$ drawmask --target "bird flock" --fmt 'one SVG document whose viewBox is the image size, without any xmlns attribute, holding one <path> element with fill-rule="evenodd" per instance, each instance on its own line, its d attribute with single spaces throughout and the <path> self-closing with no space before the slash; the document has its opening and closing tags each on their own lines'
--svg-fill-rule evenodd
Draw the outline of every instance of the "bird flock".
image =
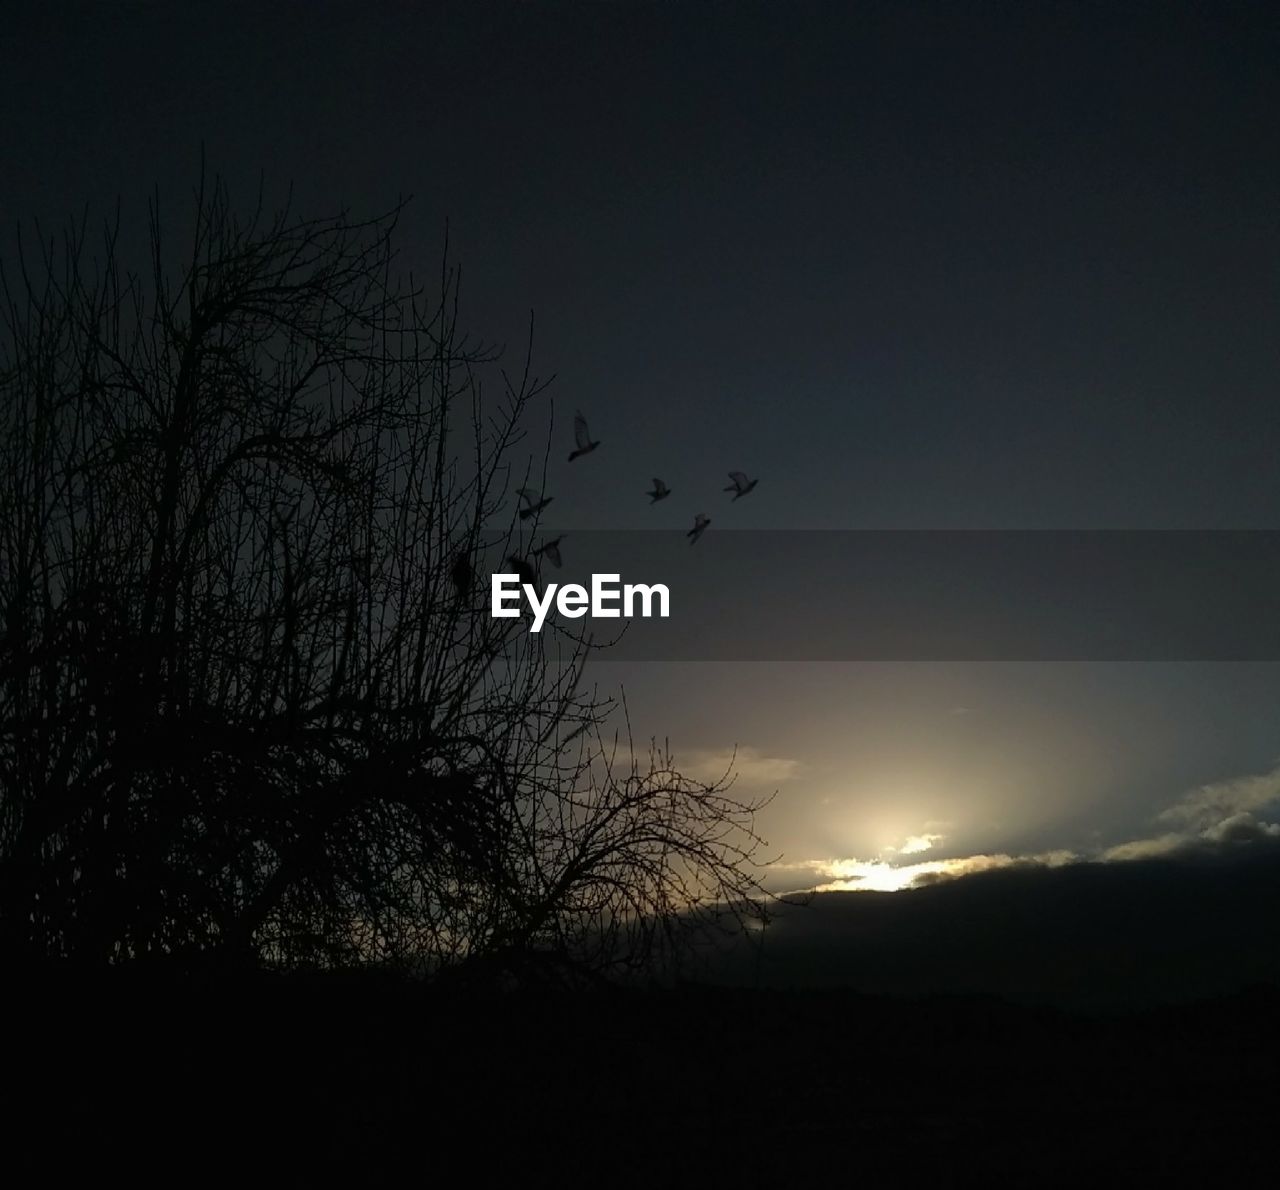
<svg viewBox="0 0 1280 1190">
<path fill-rule="evenodd" d="M 592 439 L 586 418 L 579 410 L 574 417 L 574 449 L 567 455 L 570 463 L 597 450 L 602 442 Z M 518 493 L 523 506 L 519 511 L 519 519 L 524 522 L 537 515 L 551 503 L 553 498 L 535 489 L 521 488 Z M 757 486 L 758 479 L 752 479 L 739 470 L 727 473 L 731 483 L 722 490 L 733 493 L 731 504 L 749 493 Z M 531 558 L 544 558 L 557 568 L 562 566 L 561 544 L 563 535 L 541 545 L 529 553 Z M 506 560 L 523 582 L 533 583 L 534 569 L 528 560 L 517 555 L 512 555 Z M 691 545 L 696 543 L 711 524 L 711 518 L 701 511 L 694 515 L 693 527 L 686 533 Z M 653 477 L 653 488 L 646 492 L 652 505 L 671 496 L 672 491 L 661 478 Z"/>
</svg>

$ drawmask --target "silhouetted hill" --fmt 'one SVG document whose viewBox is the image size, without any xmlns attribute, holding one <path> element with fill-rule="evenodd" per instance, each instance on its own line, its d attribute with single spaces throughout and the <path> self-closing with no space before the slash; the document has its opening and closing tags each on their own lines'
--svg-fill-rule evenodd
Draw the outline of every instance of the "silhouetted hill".
<svg viewBox="0 0 1280 1190">
<path fill-rule="evenodd" d="M 1274 943 L 1275 922 L 1280 919 L 1280 847 L 1257 845 L 1228 849 L 1204 849 L 1161 860 L 997 870 L 897 893 L 823 893 L 805 908 L 783 908 L 758 950 L 732 944 L 705 958 L 701 975 L 714 982 L 774 987 L 841 987 L 886 994 L 975 993 L 1066 1007 L 1140 1006 L 1224 995 L 1254 983 L 1280 982 L 1280 950 Z"/>
</svg>

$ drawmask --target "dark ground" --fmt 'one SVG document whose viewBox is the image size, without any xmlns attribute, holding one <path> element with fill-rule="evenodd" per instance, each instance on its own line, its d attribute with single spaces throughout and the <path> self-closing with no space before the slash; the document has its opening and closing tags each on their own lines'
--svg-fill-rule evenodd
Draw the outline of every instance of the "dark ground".
<svg viewBox="0 0 1280 1190">
<path fill-rule="evenodd" d="M 181 1177 L 218 1167 L 237 1177 L 400 1169 L 419 1182 L 622 1185 L 798 1185 L 834 1177 L 841 1184 L 1018 1185 L 1176 1181 L 1251 1185 L 1272 1183 L 1280 1042 L 1280 989 L 1265 987 L 1181 1007 L 1108 1014 L 1039 1009 L 986 998 L 890 999 L 839 991 L 779 992 L 698 988 L 585 996 L 441 994 L 377 977 L 263 978 L 200 984 L 172 979 L 44 980 L 12 990 L 4 1088 L 7 1161 L 52 1176 L 78 1168 L 130 1178 L 145 1172 Z"/>
</svg>

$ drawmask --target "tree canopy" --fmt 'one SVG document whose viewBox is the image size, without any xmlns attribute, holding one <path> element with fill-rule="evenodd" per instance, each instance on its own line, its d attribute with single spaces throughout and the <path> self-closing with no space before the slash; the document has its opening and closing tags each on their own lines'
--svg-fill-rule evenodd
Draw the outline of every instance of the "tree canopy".
<svg viewBox="0 0 1280 1190">
<path fill-rule="evenodd" d="M 146 269 L 127 270 L 112 226 L 97 241 L 81 227 L 10 259 L 4 270 L 0 387 L 0 939 L 10 957 L 103 964 L 160 959 L 316 967 L 378 964 L 431 973 L 539 958 L 562 975 L 659 969 L 693 929 L 767 912 L 756 874 L 755 804 L 681 774 L 664 747 L 635 748 L 613 702 L 586 689 L 582 671 L 595 645 L 489 617 L 483 576 L 522 533 L 513 492 L 539 466 L 531 434 L 544 385 L 526 352 L 517 372 L 460 328 L 458 271 L 445 260 L 432 291 L 400 276 L 393 246 L 400 209 L 366 220 L 237 210 L 220 182 L 198 190 L 190 233 L 171 244 L 153 204 Z"/>
</svg>

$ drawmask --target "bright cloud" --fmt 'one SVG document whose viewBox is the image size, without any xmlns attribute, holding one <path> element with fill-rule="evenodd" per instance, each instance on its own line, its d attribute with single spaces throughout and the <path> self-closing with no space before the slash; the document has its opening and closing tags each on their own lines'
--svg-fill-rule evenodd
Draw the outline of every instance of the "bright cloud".
<svg viewBox="0 0 1280 1190">
<path fill-rule="evenodd" d="M 900 854 L 907 855 L 921 853 L 932 849 L 937 845 L 945 841 L 945 836 L 938 833 L 927 833 L 918 835 L 909 836 L 902 846 L 893 850 Z"/>
<path fill-rule="evenodd" d="M 1067 849 L 1026 856 L 1013 856 L 1006 854 L 983 854 L 895 865 L 880 858 L 868 860 L 853 858 L 808 861 L 800 864 L 777 865 L 775 870 L 804 871 L 815 881 L 808 891 L 896 891 L 932 882 L 1005 867 L 1034 865 L 1054 867 L 1077 861 L 1080 857 Z"/>
<path fill-rule="evenodd" d="M 926 822 L 921 833 L 908 836 L 899 847 L 886 847 L 882 854 L 869 859 L 851 858 L 818 859 L 774 866 L 775 873 L 793 873 L 795 879 L 808 881 L 806 891 L 896 891 L 979 872 L 1015 866 L 1057 867 L 1078 862 L 1122 862 L 1152 859 L 1172 855 L 1192 846 L 1244 844 L 1261 840 L 1280 840 L 1280 793 L 1280 765 L 1268 772 L 1204 785 L 1185 794 L 1155 818 L 1164 829 L 1147 837 L 1130 840 L 1084 856 L 1064 849 L 1025 855 L 996 853 L 910 861 L 905 858 L 936 850 L 947 838 L 939 828 L 951 828 L 951 823 Z"/>
<path fill-rule="evenodd" d="M 1185 846 L 1187 841 L 1184 835 L 1174 833 L 1166 833 L 1150 838 L 1129 841 L 1104 850 L 1099 857 L 1103 862 L 1120 862 L 1156 858 L 1172 854 Z"/>
</svg>

